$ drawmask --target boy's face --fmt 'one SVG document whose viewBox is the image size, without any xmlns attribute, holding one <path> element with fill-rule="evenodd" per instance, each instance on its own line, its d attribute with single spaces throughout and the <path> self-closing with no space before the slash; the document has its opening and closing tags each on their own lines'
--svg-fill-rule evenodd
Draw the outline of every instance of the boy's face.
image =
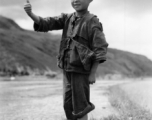
<svg viewBox="0 0 152 120">
<path fill-rule="evenodd" d="M 71 0 L 71 4 L 74 9 L 79 12 L 87 9 L 89 5 L 92 0 Z"/>
</svg>

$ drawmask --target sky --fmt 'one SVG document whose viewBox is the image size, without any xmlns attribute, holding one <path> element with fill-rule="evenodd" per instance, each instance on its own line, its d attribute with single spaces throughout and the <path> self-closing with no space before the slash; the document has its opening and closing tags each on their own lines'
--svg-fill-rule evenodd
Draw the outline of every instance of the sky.
<svg viewBox="0 0 152 120">
<path fill-rule="evenodd" d="M 152 60 L 152 0 L 92 0 L 94 1 L 90 4 L 89 9 L 90 13 L 97 15 L 100 20 L 101 24 L 102 23 L 107 42 L 109 43 L 109 47 L 127 51 L 135 53 L 144 55 L 150 59 Z M 33 22 L 26 14 L 23 7 L 26 1 L 27 0 L 0 0 L 0 15 L 10 18 L 14 20 L 23 28 L 33 30 Z M 32 9 L 34 13 L 42 17 L 56 16 L 61 14 L 62 13 L 70 13 L 74 12 L 73 7 L 72 9 L 70 0 L 29 0 L 32 5 Z M 54 31 L 50 33 L 56 34 L 61 33 L 62 33 L 62 31 Z"/>
</svg>

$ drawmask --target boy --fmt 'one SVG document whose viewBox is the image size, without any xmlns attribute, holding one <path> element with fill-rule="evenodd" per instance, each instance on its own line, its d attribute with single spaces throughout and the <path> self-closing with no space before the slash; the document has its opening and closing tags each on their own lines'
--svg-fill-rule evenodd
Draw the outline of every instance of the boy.
<svg viewBox="0 0 152 120">
<path fill-rule="evenodd" d="M 95 15 L 89 13 L 88 7 L 92 0 L 71 0 L 71 4 L 73 8 L 74 8 L 76 12 L 69 14 L 61 14 L 60 16 L 54 17 L 42 18 L 38 16 L 33 13 L 31 5 L 28 0 L 24 7 L 27 14 L 33 19 L 34 23 L 34 31 L 46 32 L 52 30 L 56 30 L 63 29 L 62 39 L 60 44 L 60 48 L 58 58 L 58 66 L 63 70 L 64 80 L 63 78 L 64 96 L 64 108 L 66 116 L 68 120 L 88 120 L 87 114 L 96 107 L 90 102 L 90 89 L 89 84 L 95 83 L 95 73 L 97 69 L 99 63 L 106 61 L 106 56 L 108 44 L 107 43 L 104 36 L 102 26 L 101 24 Z"/>
</svg>

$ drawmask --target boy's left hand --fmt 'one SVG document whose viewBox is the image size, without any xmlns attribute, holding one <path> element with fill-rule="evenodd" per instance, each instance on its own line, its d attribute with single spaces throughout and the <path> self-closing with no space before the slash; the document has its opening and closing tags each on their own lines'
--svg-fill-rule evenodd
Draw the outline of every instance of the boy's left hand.
<svg viewBox="0 0 152 120">
<path fill-rule="evenodd" d="M 89 76 L 89 84 L 94 84 L 96 80 L 95 74 L 93 73 L 92 72 Z"/>
</svg>

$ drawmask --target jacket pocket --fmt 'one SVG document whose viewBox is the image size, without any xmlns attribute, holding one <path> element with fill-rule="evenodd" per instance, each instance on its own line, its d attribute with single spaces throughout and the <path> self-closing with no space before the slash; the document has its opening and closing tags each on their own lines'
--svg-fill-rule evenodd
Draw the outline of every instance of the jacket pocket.
<svg viewBox="0 0 152 120">
<path fill-rule="evenodd" d="M 82 63 L 77 49 L 75 45 L 74 48 L 71 50 L 70 55 L 70 64 L 76 66 L 83 66 L 83 64 Z"/>
<path fill-rule="evenodd" d="M 92 61 L 92 57 L 94 56 L 94 52 L 92 51 L 87 47 L 82 44 L 81 44 L 76 41 L 74 41 L 75 43 L 77 52 L 79 57 L 77 59 L 79 58 L 81 62 L 81 65 L 83 65 L 84 69 L 88 71 L 91 69 L 92 63 L 91 65 Z"/>
</svg>

